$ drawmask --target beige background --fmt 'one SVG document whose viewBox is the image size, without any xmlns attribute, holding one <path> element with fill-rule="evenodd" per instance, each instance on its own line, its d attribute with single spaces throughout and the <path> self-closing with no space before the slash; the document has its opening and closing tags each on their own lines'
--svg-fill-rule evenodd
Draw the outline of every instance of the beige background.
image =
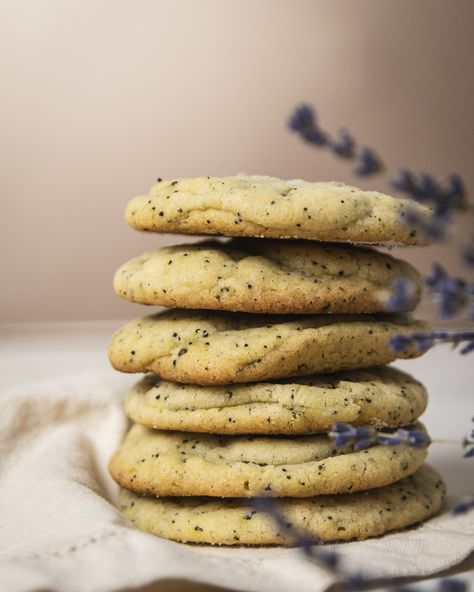
<svg viewBox="0 0 474 592">
<path fill-rule="evenodd" d="M 405 165 L 442 176 L 457 170 L 473 188 L 472 154 L 473 54 L 472 36 L 473 0 L 199 0 L 9 0 L 0 1 L 1 132 L 0 137 L 2 215 L 0 220 L 1 322 L 89 319 L 129 317 L 142 311 L 114 297 L 111 287 L 112 272 L 120 263 L 146 249 L 177 238 L 142 235 L 127 228 L 121 217 L 126 201 L 135 194 L 147 191 L 156 177 L 220 175 L 241 171 L 311 179 L 351 179 L 349 166 L 324 153 L 301 144 L 284 126 L 294 105 L 304 100 L 315 104 L 325 128 L 333 131 L 345 124 L 361 142 L 375 147 L 396 168 Z M 414 259 L 425 269 L 434 257 L 442 257 L 453 269 L 457 263 L 454 254 L 423 250 Z M 383 179 L 374 184 L 383 190 Z"/>
</svg>

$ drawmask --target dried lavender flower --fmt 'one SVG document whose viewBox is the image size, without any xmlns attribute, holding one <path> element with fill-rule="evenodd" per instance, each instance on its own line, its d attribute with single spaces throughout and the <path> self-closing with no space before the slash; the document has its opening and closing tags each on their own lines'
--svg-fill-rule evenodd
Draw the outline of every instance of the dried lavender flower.
<svg viewBox="0 0 474 592">
<path fill-rule="evenodd" d="M 384 304 L 386 310 L 390 312 L 397 312 L 413 309 L 417 301 L 417 293 L 415 283 L 407 277 L 399 277 L 393 282 L 392 289 L 387 299 Z"/>
<path fill-rule="evenodd" d="M 440 582 L 438 588 L 439 592 L 466 592 L 468 589 L 467 583 L 464 581 L 457 578 L 443 578 Z"/>
<path fill-rule="evenodd" d="M 424 234 L 425 236 L 434 241 L 438 241 L 444 239 L 447 233 L 448 227 L 452 219 L 450 213 L 446 212 L 439 214 L 434 214 L 428 217 L 421 216 L 417 211 L 409 209 L 404 214 L 404 219 L 406 223 L 412 226 Z"/>
<path fill-rule="evenodd" d="M 352 135 L 345 129 L 341 129 L 338 133 L 338 138 L 330 143 L 330 147 L 333 152 L 339 156 L 345 158 L 350 158 L 354 157 L 356 144 L 354 139 Z"/>
<path fill-rule="evenodd" d="M 403 334 L 399 334 L 390 339 L 390 346 L 396 351 L 401 351 L 412 344 L 416 344 L 421 352 L 430 348 L 436 343 L 452 343 L 454 348 L 467 341 L 465 346 L 461 348 L 460 353 L 465 355 L 474 349 L 474 331 L 448 331 L 436 330 L 428 333 L 414 333 L 407 335 Z"/>
<path fill-rule="evenodd" d="M 392 187 L 399 191 L 404 192 L 409 194 L 413 194 L 416 190 L 416 186 L 415 175 L 411 172 L 406 169 L 401 169 L 391 181 Z"/>
<path fill-rule="evenodd" d="M 268 497 L 258 497 L 254 498 L 250 498 L 246 501 L 253 506 L 257 511 L 266 513 L 274 522 L 279 529 L 285 531 L 294 539 L 296 546 L 298 546 L 306 556 L 316 563 L 332 571 L 337 573 L 337 568 L 340 558 L 336 552 L 326 551 L 317 546 L 321 544 L 320 539 L 310 536 L 306 533 L 296 528 L 280 510 L 278 506 L 278 502 Z"/>
<path fill-rule="evenodd" d="M 452 512 L 454 514 L 462 514 L 467 512 L 474 508 L 474 497 L 472 497 L 463 500 L 457 504 L 453 507 Z"/>
<path fill-rule="evenodd" d="M 470 433 L 463 438 L 462 444 L 464 448 L 468 448 L 464 455 L 464 458 L 473 458 L 474 456 L 474 428 L 472 428 Z M 473 423 L 474 421 L 474 416 L 472 419 Z"/>
<path fill-rule="evenodd" d="M 421 448 L 427 446 L 430 441 L 428 436 L 421 430 L 405 428 L 400 428 L 392 432 L 380 431 L 370 427 L 357 427 L 347 423 L 339 422 L 332 425 L 328 434 L 332 441 L 334 447 L 339 448 L 347 446 L 351 446 L 356 451 L 364 449 L 377 444 L 388 446 L 406 445 L 412 447 Z"/>
<path fill-rule="evenodd" d="M 327 144 L 327 136 L 318 126 L 315 112 L 311 106 L 303 104 L 304 105 L 299 106 L 290 117 L 288 124 L 291 130 L 296 132 L 307 142 L 319 146 L 323 146 Z"/>
<path fill-rule="evenodd" d="M 389 342 L 391 347 L 396 351 L 402 351 L 408 347 L 413 344 L 417 345 L 420 351 L 425 351 L 431 347 L 432 343 L 431 336 L 433 335 L 430 333 L 413 333 L 408 335 L 404 334 L 398 334 L 391 338 Z"/>
<path fill-rule="evenodd" d="M 463 182 L 459 175 L 453 174 L 449 175 L 445 181 L 439 181 L 431 175 L 424 173 L 416 174 L 406 169 L 401 169 L 392 179 L 390 183 L 392 187 L 406 194 L 410 197 L 419 202 L 430 205 L 436 215 L 457 210 L 465 209 L 467 206 L 467 197 Z"/>
<path fill-rule="evenodd" d="M 438 263 L 434 263 L 432 275 L 427 277 L 424 281 L 430 290 L 431 295 L 438 301 L 438 314 L 441 319 L 451 318 L 467 306 L 469 302 L 471 293 L 474 291 L 474 287 L 468 284 L 462 279 L 449 276 L 442 266 Z"/>
<path fill-rule="evenodd" d="M 419 216 L 414 210 L 405 214 L 405 221 L 433 240 L 440 240 L 445 238 L 448 227 L 453 218 L 453 212 L 461 210 L 465 210 L 469 207 L 466 190 L 463 181 L 459 175 L 451 174 L 443 181 L 438 180 L 432 175 L 425 173 L 415 173 L 407 169 L 401 169 L 394 175 L 389 175 L 391 186 L 417 201 L 429 205 L 432 209 L 432 216 L 428 218 Z M 303 140 L 316 146 L 329 148 L 333 153 L 342 158 L 355 160 L 356 166 L 352 172 L 357 176 L 370 176 L 384 171 L 385 167 L 382 160 L 373 149 L 365 147 L 358 150 L 356 140 L 349 131 L 345 129 L 339 130 L 337 138 L 332 138 L 320 128 L 313 108 L 307 104 L 303 104 L 295 109 L 288 122 L 290 129 L 298 133 Z M 474 266 L 474 236 L 472 246 L 467 248 L 463 257 Z"/>
<path fill-rule="evenodd" d="M 337 138 L 332 138 L 319 127 L 314 109 L 310 105 L 302 104 L 296 108 L 289 118 L 288 123 L 289 128 L 298 134 L 305 141 L 318 147 L 326 147 L 339 157 L 347 159 L 352 159 L 356 161 L 356 166 L 353 172 L 358 176 L 369 176 L 381 172 L 384 168 L 381 158 L 373 150 L 364 146 L 359 152 L 356 147 L 356 141 L 352 135 L 348 130 L 344 129 L 339 130 Z"/>
<path fill-rule="evenodd" d="M 355 169 L 353 169 L 353 174 L 360 177 L 364 177 L 372 175 L 381 172 L 384 168 L 383 164 L 381 160 L 372 149 L 365 147 L 361 149 L 361 153 L 356 156 L 358 163 Z"/>
</svg>

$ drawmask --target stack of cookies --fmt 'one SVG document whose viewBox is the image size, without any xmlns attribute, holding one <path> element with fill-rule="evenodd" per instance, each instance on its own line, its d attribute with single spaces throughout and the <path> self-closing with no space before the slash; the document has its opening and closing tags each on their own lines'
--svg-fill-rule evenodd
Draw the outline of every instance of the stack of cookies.
<svg viewBox="0 0 474 592">
<path fill-rule="evenodd" d="M 339 183 L 311 183 L 263 177 L 237 177 L 158 181 L 148 196 L 135 197 L 128 205 L 125 218 L 136 229 L 166 233 L 206 234 L 235 237 L 162 248 L 129 261 L 115 273 L 115 292 L 133 302 L 172 308 L 125 324 L 111 339 L 109 354 L 112 365 L 122 372 L 149 373 L 128 392 L 124 408 L 134 424 L 110 464 L 111 475 L 121 486 L 120 509 L 138 528 L 178 541 L 231 545 L 293 544 L 296 529 L 324 541 L 362 539 L 419 522 L 439 511 L 445 491 L 438 474 L 423 464 L 427 448 L 377 445 L 358 451 L 349 445 L 336 449 L 327 433 L 335 421 L 387 430 L 415 425 L 428 400 L 424 387 L 410 376 L 384 364 L 421 355 L 416 345 L 397 352 L 388 343 L 395 335 L 429 330 L 424 323 L 412 319 L 408 309 L 386 314 L 383 304 L 398 277 L 409 278 L 413 296 L 405 309 L 415 308 L 422 292 L 419 274 L 408 263 L 360 244 L 421 245 L 425 240 L 403 221 L 406 210 L 416 208 L 418 216 L 429 215 L 423 207 L 376 192 L 367 192 Z M 276 524 L 269 515 L 245 498 L 276 496 L 286 521 Z"/>
</svg>

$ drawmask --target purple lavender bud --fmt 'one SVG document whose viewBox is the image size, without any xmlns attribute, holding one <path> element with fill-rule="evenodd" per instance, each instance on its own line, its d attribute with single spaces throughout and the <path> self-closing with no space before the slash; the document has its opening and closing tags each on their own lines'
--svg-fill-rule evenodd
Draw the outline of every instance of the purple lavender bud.
<svg viewBox="0 0 474 592">
<path fill-rule="evenodd" d="M 438 183 L 433 176 L 426 174 L 421 174 L 419 177 L 416 189 L 412 195 L 417 201 L 422 202 L 436 201 L 440 193 L 440 187 Z"/>
<path fill-rule="evenodd" d="M 311 106 L 303 104 L 295 109 L 294 113 L 290 117 L 288 124 L 290 128 L 294 131 L 303 131 L 307 129 L 315 126 L 315 114 L 313 109 Z"/>
<path fill-rule="evenodd" d="M 305 141 L 317 146 L 322 146 L 327 144 L 327 135 L 321 130 L 318 127 L 315 113 L 312 107 L 308 105 L 300 105 L 290 117 L 288 124 L 293 131 L 298 132 Z"/>
<path fill-rule="evenodd" d="M 426 285 L 432 288 L 435 287 L 443 280 L 447 277 L 447 274 L 443 267 L 438 263 L 434 263 L 433 268 L 432 275 L 425 278 Z"/>
<path fill-rule="evenodd" d="M 402 351 L 411 344 L 411 340 L 408 336 L 400 334 L 398 334 L 391 338 L 389 342 L 390 346 L 396 351 Z"/>
<path fill-rule="evenodd" d="M 352 434 L 346 433 L 348 434 L 337 434 L 333 436 L 333 445 L 336 447 L 343 447 L 350 443 L 353 439 L 353 438 Z"/>
<path fill-rule="evenodd" d="M 467 584 L 465 581 L 456 578 L 443 578 L 439 584 L 439 592 L 467 592 L 468 589 Z"/>
<path fill-rule="evenodd" d="M 362 438 L 356 441 L 353 447 L 354 451 L 359 451 L 368 448 L 374 444 L 374 440 L 373 437 L 369 437 L 365 438 Z"/>
<path fill-rule="evenodd" d="M 458 514 L 465 513 L 470 510 L 474 508 L 474 497 L 471 498 L 460 502 L 453 508 L 452 513 L 454 514 Z"/>
<path fill-rule="evenodd" d="M 364 427 L 355 427 L 354 430 L 354 437 L 358 439 L 364 438 L 368 438 L 372 437 L 373 432 L 371 429 Z"/>
<path fill-rule="evenodd" d="M 461 348 L 460 353 L 463 355 L 465 355 L 473 351 L 474 351 L 474 339 L 472 339 L 468 341 L 468 342 L 465 346 Z"/>
<path fill-rule="evenodd" d="M 345 129 L 341 129 L 338 133 L 338 139 L 330 143 L 330 147 L 335 154 L 344 158 L 353 158 L 355 151 L 355 141 L 352 135 Z"/>
<path fill-rule="evenodd" d="M 408 441 L 410 446 L 418 448 L 422 448 L 428 445 L 430 441 L 428 436 L 420 430 L 413 429 L 408 431 Z"/>
<path fill-rule="evenodd" d="M 358 157 L 359 162 L 357 167 L 352 172 L 357 176 L 369 176 L 377 173 L 383 170 L 383 165 L 381 161 L 374 151 L 369 148 L 363 147 Z"/>
<path fill-rule="evenodd" d="M 385 305 L 386 310 L 393 312 L 399 312 L 413 309 L 415 293 L 413 281 L 406 277 L 399 277 L 393 282 L 392 289 L 390 296 L 386 302 Z"/>
<path fill-rule="evenodd" d="M 400 169 L 397 174 L 391 181 L 391 185 L 396 189 L 408 193 L 413 194 L 416 189 L 416 182 L 414 174 L 409 171 L 405 169 Z"/>
<path fill-rule="evenodd" d="M 439 309 L 439 314 L 441 318 L 445 319 L 453 316 L 466 305 L 467 301 L 466 285 L 462 280 L 455 278 L 447 278 L 439 288 L 438 294 L 440 302 Z"/>
<path fill-rule="evenodd" d="M 324 146 L 327 142 L 327 138 L 326 134 L 317 128 L 310 128 L 312 129 L 302 130 L 301 134 L 305 141 L 306 141 L 317 146 Z"/>
<path fill-rule="evenodd" d="M 451 218 L 448 212 L 444 212 L 441 214 L 434 214 L 428 218 L 421 217 L 418 213 L 413 210 L 407 210 L 405 213 L 405 222 L 410 225 L 419 230 L 425 235 L 433 240 L 439 240 L 445 237 L 448 225 Z"/>
<path fill-rule="evenodd" d="M 446 192 L 447 196 L 447 201 L 449 201 L 452 208 L 459 209 L 466 207 L 467 203 L 467 197 L 463 180 L 460 176 L 455 174 L 451 174 L 448 178 L 446 182 L 447 188 Z"/>
<path fill-rule="evenodd" d="M 419 351 L 426 351 L 431 348 L 430 338 L 429 334 L 426 335 L 420 334 L 416 336 L 416 339 Z"/>
<path fill-rule="evenodd" d="M 426 284 L 430 287 L 430 291 L 436 298 L 439 304 L 438 311 L 440 318 L 450 318 L 464 308 L 468 302 L 468 287 L 464 281 L 458 278 L 450 277 L 446 272 L 438 263 L 433 266 L 433 275 L 426 278 Z"/>
<path fill-rule="evenodd" d="M 343 422 L 337 422 L 333 424 L 332 423 L 331 430 L 334 432 L 343 433 L 347 432 L 351 432 L 352 433 L 354 429 L 353 426 L 347 423 Z"/>
<path fill-rule="evenodd" d="M 436 340 L 448 340 L 451 336 L 452 335 L 450 332 L 441 330 L 436 330 L 438 331 L 432 331 L 431 333 L 431 337 Z"/>
<path fill-rule="evenodd" d="M 392 348 L 396 351 L 401 351 L 413 343 L 415 343 L 420 351 L 425 351 L 429 349 L 433 344 L 434 338 L 435 340 L 434 332 L 430 333 L 413 333 L 409 335 L 405 335 L 399 334 L 390 339 L 389 343 Z"/>
</svg>

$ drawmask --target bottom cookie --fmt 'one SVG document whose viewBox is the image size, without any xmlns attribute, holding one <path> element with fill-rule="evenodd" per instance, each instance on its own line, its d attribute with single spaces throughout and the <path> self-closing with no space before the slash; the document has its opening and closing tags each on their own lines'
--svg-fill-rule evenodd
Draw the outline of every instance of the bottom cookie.
<svg viewBox="0 0 474 592">
<path fill-rule="evenodd" d="M 219 545 L 295 545 L 295 530 L 325 542 L 369 538 L 416 524 L 436 514 L 442 505 L 445 495 L 445 486 L 439 474 L 425 464 L 414 474 L 398 482 L 377 489 L 351 494 L 327 495 L 310 498 L 282 498 L 275 500 L 276 506 L 287 522 L 286 528 L 279 528 L 269 515 L 242 500 L 203 498 L 158 498 L 141 496 L 126 490 L 121 491 L 119 502 L 120 511 L 138 528 L 162 537 L 182 542 L 203 543 Z"/>
</svg>

